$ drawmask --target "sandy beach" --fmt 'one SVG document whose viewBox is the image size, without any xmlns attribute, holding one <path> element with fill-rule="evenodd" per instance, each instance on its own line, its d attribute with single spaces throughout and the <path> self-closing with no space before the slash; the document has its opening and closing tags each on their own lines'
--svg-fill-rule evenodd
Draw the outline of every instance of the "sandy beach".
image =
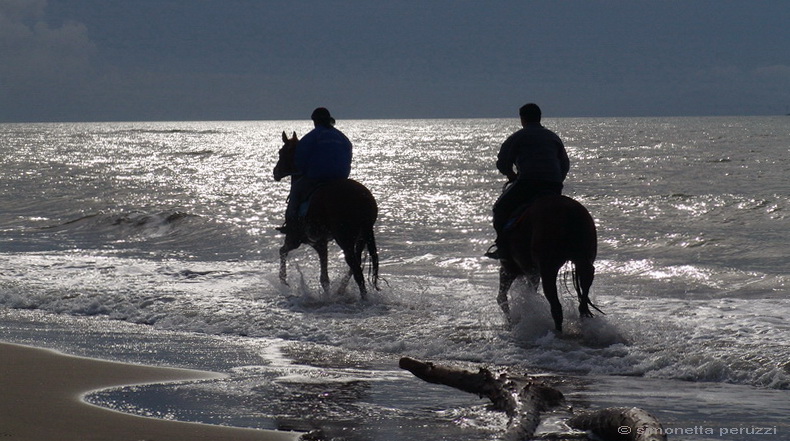
<svg viewBox="0 0 790 441">
<path fill-rule="evenodd" d="M 65 355 L 54 351 L 0 342 L 0 438 L 11 441 L 95 441 L 167 441 L 224 440 L 291 441 L 299 439 L 299 433 L 291 432 L 246 429 L 154 419 L 130 415 L 87 404 L 81 398 L 87 393 L 94 390 L 116 386 L 217 378 L 219 374 L 199 371 L 125 364 Z"/>
</svg>

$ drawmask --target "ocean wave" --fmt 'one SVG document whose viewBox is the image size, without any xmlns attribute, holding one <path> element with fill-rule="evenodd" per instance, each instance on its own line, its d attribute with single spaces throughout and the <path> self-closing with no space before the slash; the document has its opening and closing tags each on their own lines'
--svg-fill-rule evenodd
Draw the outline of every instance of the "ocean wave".
<svg viewBox="0 0 790 441">
<path fill-rule="evenodd" d="M 725 300 L 654 299 L 622 295 L 593 299 L 607 314 L 581 321 L 575 310 L 575 299 L 570 294 L 562 297 L 566 318 L 566 333 L 555 334 L 545 298 L 517 287 L 511 298 L 517 323 L 508 331 L 494 299 L 485 287 L 445 277 L 393 275 L 391 285 L 372 293 L 368 302 L 360 302 L 354 288 L 339 293 L 337 276 L 344 269 L 340 263 L 331 267 L 332 294 L 324 294 L 317 281 L 317 264 L 312 254 L 292 262 L 291 287 L 278 283 L 276 261 L 208 262 L 187 262 L 182 259 L 159 261 L 63 252 L 59 257 L 51 254 L 12 257 L 23 271 L 4 275 L 0 284 L 0 304 L 10 308 L 39 310 L 78 316 L 102 316 L 171 331 L 267 338 L 273 336 L 291 341 L 330 345 L 344 351 L 372 351 L 381 354 L 414 356 L 420 358 L 494 364 L 522 370 L 583 374 L 631 376 L 701 382 L 735 383 L 776 390 L 790 390 L 790 349 L 782 339 L 787 327 L 781 317 L 771 317 L 779 300 Z M 608 277 L 602 274 L 600 283 L 606 287 Z M 3 267 L 11 267 L 10 262 L 1 261 Z"/>
<path fill-rule="evenodd" d="M 103 132 L 111 135 L 134 134 L 195 134 L 199 135 L 214 134 L 222 134 L 227 132 L 223 130 L 211 129 L 192 129 L 176 128 L 164 129 L 142 128 L 133 128 L 129 129 L 125 129 L 108 132 Z"/>
<path fill-rule="evenodd" d="M 172 155 L 175 156 L 200 157 L 206 157 L 215 154 L 215 151 L 211 149 L 202 149 L 204 150 L 190 151 L 185 151 L 173 152 Z"/>
<path fill-rule="evenodd" d="M 192 219 L 201 219 L 199 216 L 176 210 L 174 211 L 164 211 L 152 213 L 137 211 L 118 213 L 108 213 L 102 212 L 89 214 L 51 226 L 39 227 L 38 229 L 43 231 L 74 230 L 88 230 L 93 233 L 102 234 L 111 231 L 119 231 L 122 236 L 146 238 L 163 236 L 175 231 L 179 225 Z"/>
<path fill-rule="evenodd" d="M 214 260 L 219 259 L 237 259 L 246 254 L 259 254 L 262 246 L 256 232 L 240 228 L 222 219 L 216 219 L 175 209 L 156 211 L 101 212 L 84 215 L 55 224 L 30 229 L 16 236 L 23 237 L 30 249 L 37 250 L 44 246 L 54 249 L 112 250 L 139 253 L 154 258 L 176 256 Z"/>
</svg>

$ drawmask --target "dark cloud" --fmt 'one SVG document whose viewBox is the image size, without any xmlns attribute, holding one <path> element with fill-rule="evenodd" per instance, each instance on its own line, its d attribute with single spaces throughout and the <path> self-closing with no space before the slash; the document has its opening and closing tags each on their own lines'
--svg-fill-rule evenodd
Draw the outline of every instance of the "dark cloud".
<svg viewBox="0 0 790 441">
<path fill-rule="evenodd" d="M 576 1 L 554 2 L 435 0 L 429 2 L 393 1 L 386 2 L 305 0 L 297 2 L 150 0 L 115 2 L 93 0 L 0 0 L 0 120 L 304 119 L 313 107 L 324 104 L 346 118 L 511 116 L 523 101 L 540 101 L 548 116 L 736 114 L 784 113 L 789 103 L 788 9 L 783 1 L 738 2 L 728 0 L 645 2 Z"/>
<path fill-rule="evenodd" d="M 69 108 L 86 87 L 93 75 L 91 61 L 96 45 L 88 38 L 86 25 L 73 21 L 66 21 L 54 26 L 43 20 L 47 2 L 41 0 L 1 0 L 0 5 L 0 90 L 0 119 L 48 119 L 55 115 L 52 110 Z"/>
</svg>

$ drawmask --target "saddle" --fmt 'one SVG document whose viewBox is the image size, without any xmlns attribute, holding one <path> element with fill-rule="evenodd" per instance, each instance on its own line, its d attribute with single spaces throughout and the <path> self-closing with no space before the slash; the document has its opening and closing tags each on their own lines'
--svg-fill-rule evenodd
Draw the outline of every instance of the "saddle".
<svg viewBox="0 0 790 441">
<path fill-rule="evenodd" d="M 540 191 L 527 200 L 513 211 L 509 217 L 503 229 L 503 232 L 507 232 L 513 229 L 527 217 L 527 210 L 538 200 L 547 196 L 557 195 L 558 194 L 548 191 Z"/>
<path fill-rule="evenodd" d="M 304 197 L 300 203 L 297 213 L 299 219 L 301 220 L 305 218 L 309 209 L 312 198 L 315 193 L 318 189 L 326 184 L 326 182 L 319 182 L 314 185 Z"/>
<path fill-rule="evenodd" d="M 506 233 L 512 230 L 519 224 L 523 221 L 526 216 L 526 210 L 531 206 L 531 202 L 520 206 L 515 210 L 513 212 L 504 226 L 502 231 Z"/>
</svg>

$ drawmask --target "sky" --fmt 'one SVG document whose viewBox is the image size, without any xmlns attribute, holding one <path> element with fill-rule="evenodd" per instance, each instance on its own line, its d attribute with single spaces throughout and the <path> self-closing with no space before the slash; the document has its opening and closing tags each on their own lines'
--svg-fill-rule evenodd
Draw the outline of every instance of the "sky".
<svg viewBox="0 0 790 441">
<path fill-rule="evenodd" d="M 773 115 L 790 113 L 790 4 L 785 0 L 545 0 L 380 0 L 0 0 L 0 122 L 73 121 L 275 120 L 308 119 L 314 107 L 327 106 L 337 119 L 516 117 L 518 108 L 529 101 L 540 104 L 545 117 Z"/>
</svg>

